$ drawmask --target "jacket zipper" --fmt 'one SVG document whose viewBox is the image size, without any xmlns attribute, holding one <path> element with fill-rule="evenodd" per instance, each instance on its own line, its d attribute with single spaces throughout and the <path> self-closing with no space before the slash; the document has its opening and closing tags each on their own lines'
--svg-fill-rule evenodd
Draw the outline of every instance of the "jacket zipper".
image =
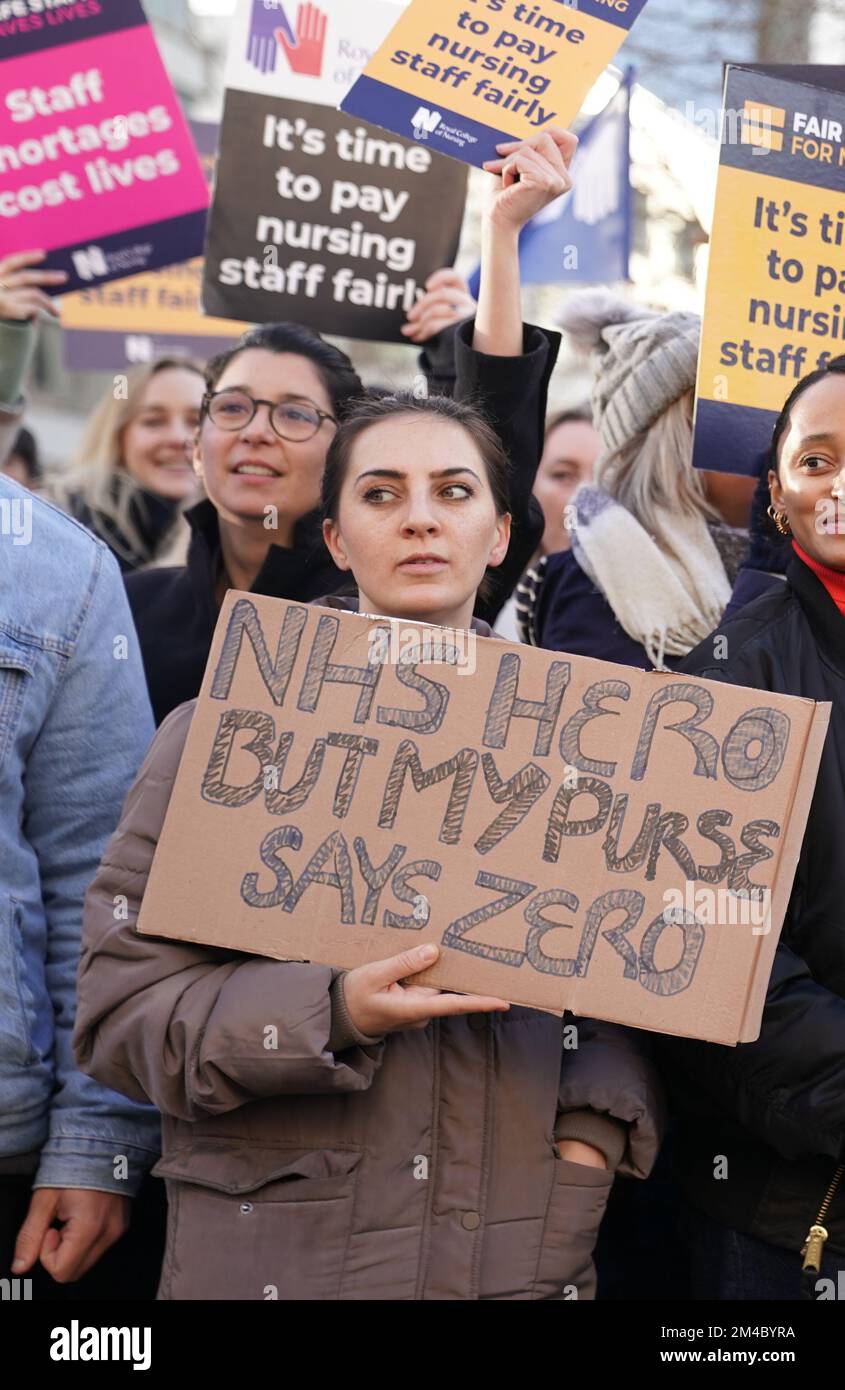
<svg viewBox="0 0 845 1390">
<path fill-rule="evenodd" d="M 809 1273 L 819 1273 L 822 1261 L 824 1246 L 829 1236 L 829 1232 L 823 1223 L 833 1198 L 840 1184 L 845 1168 L 845 1164 L 841 1164 L 836 1171 L 818 1213 L 815 1222 L 811 1227 L 800 1253 L 804 1257 L 802 1270 Z"/>
<path fill-rule="evenodd" d="M 429 1176 L 426 1186 L 426 1201 L 421 1236 L 418 1273 L 414 1299 L 419 1302 L 423 1299 L 427 1280 L 431 1235 L 431 1223 L 435 1184 L 438 1170 L 437 1165 L 439 1141 L 440 1083 L 440 1019 L 436 1016 L 432 1021 L 432 1046 L 433 1068 L 432 1109 L 433 1118 L 432 1133 L 432 1152 L 430 1158 Z"/>
</svg>

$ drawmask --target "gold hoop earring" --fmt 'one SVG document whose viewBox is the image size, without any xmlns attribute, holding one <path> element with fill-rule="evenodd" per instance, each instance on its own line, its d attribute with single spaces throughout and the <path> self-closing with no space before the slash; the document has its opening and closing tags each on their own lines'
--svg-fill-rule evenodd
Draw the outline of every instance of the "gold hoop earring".
<svg viewBox="0 0 845 1390">
<path fill-rule="evenodd" d="M 773 504 L 770 504 L 767 510 L 768 515 L 781 535 L 787 537 L 792 535 L 791 527 L 786 512 L 775 512 Z"/>
</svg>

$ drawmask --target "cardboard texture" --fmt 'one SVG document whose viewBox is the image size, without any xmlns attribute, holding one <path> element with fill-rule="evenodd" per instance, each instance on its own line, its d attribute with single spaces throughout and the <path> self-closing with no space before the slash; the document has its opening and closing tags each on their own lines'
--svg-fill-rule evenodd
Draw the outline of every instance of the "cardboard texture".
<svg viewBox="0 0 845 1390">
<path fill-rule="evenodd" d="M 399 620 L 352 614 L 231 591 L 223 608 L 140 915 L 138 931 L 286 959 L 307 959 L 348 968 L 432 939 L 442 946 L 441 959 L 419 981 L 464 992 L 481 992 L 557 1013 L 565 1011 L 727 1044 L 756 1038 L 777 939 L 790 892 L 829 716 L 829 705 L 675 675 L 663 675 Z"/>
</svg>

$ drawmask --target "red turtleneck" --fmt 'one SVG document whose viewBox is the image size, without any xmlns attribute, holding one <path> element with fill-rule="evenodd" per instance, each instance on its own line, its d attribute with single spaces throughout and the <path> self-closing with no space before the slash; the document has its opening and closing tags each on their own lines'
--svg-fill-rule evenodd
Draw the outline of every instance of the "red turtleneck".
<svg viewBox="0 0 845 1390">
<path fill-rule="evenodd" d="M 793 539 L 793 548 L 799 557 L 818 578 L 824 586 L 837 606 L 841 614 L 845 617 L 845 572 L 840 571 L 821 564 L 806 553 L 800 546 L 797 541 Z"/>
</svg>

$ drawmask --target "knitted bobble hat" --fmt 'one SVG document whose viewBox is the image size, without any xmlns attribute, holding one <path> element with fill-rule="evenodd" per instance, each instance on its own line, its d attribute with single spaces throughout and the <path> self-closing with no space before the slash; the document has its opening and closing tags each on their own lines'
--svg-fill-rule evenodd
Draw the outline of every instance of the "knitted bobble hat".
<svg viewBox="0 0 845 1390">
<path fill-rule="evenodd" d="M 583 291 L 565 301 L 557 320 L 577 348 L 595 353 L 595 379 L 591 395 L 595 426 L 599 430 L 606 452 L 610 454 L 643 433 L 674 403 L 695 385 L 700 337 L 700 316 L 682 311 L 661 315 L 630 302 L 609 290 Z"/>
</svg>

